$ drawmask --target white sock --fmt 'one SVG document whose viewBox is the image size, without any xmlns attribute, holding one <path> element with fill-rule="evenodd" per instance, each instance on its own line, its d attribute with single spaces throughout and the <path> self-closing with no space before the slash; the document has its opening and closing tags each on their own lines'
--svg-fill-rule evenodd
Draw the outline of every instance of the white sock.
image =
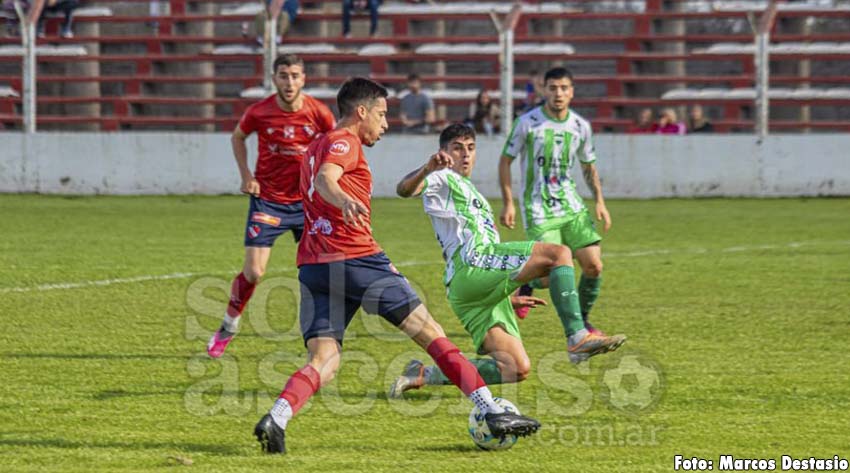
<svg viewBox="0 0 850 473">
<path fill-rule="evenodd" d="M 505 412 L 502 407 L 495 403 L 491 392 L 487 386 L 482 387 L 477 389 L 470 394 L 469 398 L 478 408 L 483 413 L 493 413 L 497 414 Z"/>
<path fill-rule="evenodd" d="M 276 424 L 285 430 L 288 422 L 293 417 L 293 413 L 289 402 L 284 398 L 279 398 L 270 411 L 272 418 Z"/>
<path fill-rule="evenodd" d="M 229 332 L 234 333 L 238 331 L 239 323 L 241 316 L 237 317 L 232 317 L 226 314 L 225 315 L 222 323 L 222 327 Z"/>
<path fill-rule="evenodd" d="M 568 338 L 568 346 L 573 346 L 577 344 L 586 337 L 589 333 L 587 329 L 582 329 L 571 335 Z"/>
</svg>

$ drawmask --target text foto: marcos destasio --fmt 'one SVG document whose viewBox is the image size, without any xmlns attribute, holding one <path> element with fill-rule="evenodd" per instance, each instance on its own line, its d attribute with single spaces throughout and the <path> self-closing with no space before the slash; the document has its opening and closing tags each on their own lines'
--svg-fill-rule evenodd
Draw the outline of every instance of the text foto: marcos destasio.
<svg viewBox="0 0 850 473">
<path fill-rule="evenodd" d="M 687 458 L 681 455 L 675 455 L 673 463 L 674 471 L 707 471 L 711 470 L 732 471 L 772 471 L 776 470 L 785 471 L 847 471 L 850 465 L 847 459 L 835 455 L 830 458 L 817 458 L 813 457 L 797 458 L 787 455 L 781 455 L 780 459 L 766 458 L 736 458 L 732 455 L 720 455 L 717 461 L 696 457 Z"/>
</svg>

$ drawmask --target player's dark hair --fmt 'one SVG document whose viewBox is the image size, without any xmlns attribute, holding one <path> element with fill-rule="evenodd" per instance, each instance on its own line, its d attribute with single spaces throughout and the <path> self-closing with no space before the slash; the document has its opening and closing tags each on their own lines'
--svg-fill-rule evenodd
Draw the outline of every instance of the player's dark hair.
<svg viewBox="0 0 850 473">
<path fill-rule="evenodd" d="M 411 73 L 407 76 L 407 80 L 408 82 L 416 80 L 420 80 L 420 76 L 416 73 Z"/>
<path fill-rule="evenodd" d="M 553 80 L 562 79 L 566 78 L 573 82 L 573 76 L 570 70 L 563 67 L 556 67 L 551 69 L 550 69 L 545 73 L 544 80 L 544 84 L 551 79 Z"/>
<path fill-rule="evenodd" d="M 471 138 L 474 140 L 476 136 L 475 132 L 473 128 L 461 123 L 453 123 L 445 128 L 440 134 L 439 141 L 440 148 L 444 148 L 455 139 L 460 138 Z"/>
<path fill-rule="evenodd" d="M 285 54 L 277 57 L 273 64 L 273 70 L 276 74 L 278 67 L 282 66 L 289 67 L 295 65 L 301 66 L 303 69 L 304 65 L 303 60 L 298 56 L 293 54 Z"/>
<path fill-rule="evenodd" d="M 360 77 L 348 79 L 341 87 L 337 95 L 337 104 L 341 117 L 352 115 L 359 105 L 366 105 L 369 109 L 377 99 L 388 97 L 388 92 L 386 88 L 371 80 Z"/>
</svg>

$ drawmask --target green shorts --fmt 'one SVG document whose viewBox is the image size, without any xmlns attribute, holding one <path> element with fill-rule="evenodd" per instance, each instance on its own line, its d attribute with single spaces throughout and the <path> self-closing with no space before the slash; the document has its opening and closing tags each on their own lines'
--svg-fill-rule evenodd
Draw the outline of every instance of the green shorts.
<svg viewBox="0 0 850 473">
<path fill-rule="evenodd" d="M 521 336 L 509 296 L 522 285 L 514 280 L 530 257 L 534 243 L 530 241 L 518 241 L 502 243 L 480 247 L 464 262 L 457 253 L 454 258 L 454 272 L 448 288 L 448 300 L 453 310 L 471 336 L 477 353 L 481 354 L 481 346 L 488 331 L 496 325 L 502 325 L 507 332 L 520 340 Z"/>
<path fill-rule="evenodd" d="M 584 211 L 570 220 L 555 227 L 540 226 L 528 228 L 526 232 L 529 239 L 540 242 L 559 244 L 565 245 L 574 251 L 592 245 L 601 241 L 601 237 L 595 228 L 595 224 L 591 216 L 589 211 L 585 209 Z"/>
</svg>

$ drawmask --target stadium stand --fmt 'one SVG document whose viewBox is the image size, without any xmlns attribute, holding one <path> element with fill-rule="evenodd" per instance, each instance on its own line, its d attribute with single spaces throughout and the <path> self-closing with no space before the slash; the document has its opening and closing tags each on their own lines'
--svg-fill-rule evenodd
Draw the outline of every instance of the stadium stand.
<svg viewBox="0 0 850 473">
<path fill-rule="evenodd" d="M 145 129 L 230 130 L 246 107 L 263 94 L 261 48 L 252 37 L 243 37 L 240 23 L 252 20 L 262 6 L 259 2 L 169 0 L 167 14 L 150 17 L 146 0 L 89 0 L 76 14 L 77 35 L 69 40 L 56 38 L 59 18 L 47 20 L 47 38 L 39 39 L 38 108 L 41 129 Z M 516 105 L 521 107 L 529 71 L 564 64 L 576 72 L 577 94 L 573 106 L 601 130 L 624 131 L 639 108 L 703 104 L 719 132 L 753 130 L 752 88 L 754 84 L 753 41 L 746 14 L 764 8 L 764 1 L 577 0 L 560 2 L 527 1 L 516 34 Z M 354 37 L 341 37 L 341 1 L 301 1 L 303 11 L 280 47 L 280 53 L 295 52 L 308 61 L 308 89 L 332 105 L 335 87 L 351 75 L 368 75 L 400 92 L 408 72 L 418 72 L 438 106 L 440 119 L 461 119 L 469 102 L 480 87 L 496 90 L 499 85 L 497 36 L 488 15 L 491 9 L 506 12 L 510 1 L 472 2 L 438 1 L 427 4 L 385 0 L 381 13 L 378 39 L 366 35 L 367 15 L 354 16 Z M 850 80 L 850 2 L 843 0 L 807 0 L 781 4 L 771 46 L 772 129 L 786 131 L 819 130 L 850 130 L 848 84 Z M 22 88 L 19 37 L 0 38 L 0 82 L 19 92 Z M 0 96 L 0 123 L 11 129 L 22 125 L 20 96 Z M 394 95 L 390 110 L 394 117 L 398 99 Z"/>
</svg>

